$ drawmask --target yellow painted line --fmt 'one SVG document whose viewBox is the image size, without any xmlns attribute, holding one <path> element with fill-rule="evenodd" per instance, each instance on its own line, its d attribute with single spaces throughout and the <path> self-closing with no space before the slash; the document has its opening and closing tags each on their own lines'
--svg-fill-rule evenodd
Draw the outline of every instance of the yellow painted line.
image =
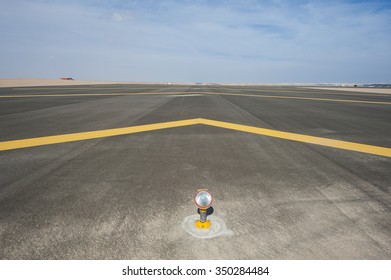
<svg viewBox="0 0 391 280">
<path fill-rule="evenodd" d="M 330 90 L 330 92 L 327 91 L 329 90 L 324 90 L 324 92 L 320 89 L 317 89 L 319 90 L 314 93 L 319 94 L 344 96 L 363 96 L 382 97 L 386 97 L 391 95 L 386 93 L 370 92 L 361 92 L 361 93 L 353 91 L 346 91 Z M 301 92 L 297 91 L 297 92 L 305 94 L 311 94 L 311 91 L 306 92 L 306 91 Z"/>
<path fill-rule="evenodd" d="M 225 122 L 199 118 L 193 119 L 152 124 L 135 126 L 128 127 L 77 133 L 49 136 L 15 140 L 0 142 L 0 151 L 10 150 L 31 147 L 69 142 L 93 139 L 116 136 L 149 131 L 200 124 L 249 133 L 277 138 L 299 142 L 318 145 L 335 148 L 365 153 L 387 157 L 391 157 L 391 148 L 382 147 L 345 141 L 331 139 L 312 136 L 275 130 L 256 127 Z"/>
<path fill-rule="evenodd" d="M 88 85 L 85 86 L 87 87 L 80 87 L 58 86 L 38 87 L 24 87 L 12 88 L 13 91 L 22 91 L 24 90 L 35 91 L 50 90 L 48 91 L 59 90 L 63 91 L 72 90 L 110 90 L 114 89 L 116 90 L 127 89 L 129 90 L 129 86 L 125 86 L 111 87 L 103 87 Z M 152 90 L 157 88 L 145 88 L 141 87 L 133 88 L 134 87 L 130 88 L 130 89 L 135 90 L 143 90 L 147 89 Z"/>
<path fill-rule="evenodd" d="M 0 94 L 0 98 L 26 98 L 45 97 L 69 97 L 76 96 L 74 97 L 81 96 L 119 96 L 128 95 L 130 94 L 118 93 L 106 93 L 98 94 L 100 93 L 92 94 L 82 94 L 77 93 L 73 94 L 41 94 L 21 95 L 5 95 L 1 96 Z"/>
<path fill-rule="evenodd" d="M 245 94 L 222 93 L 209 93 L 211 92 L 205 94 L 225 95 L 234 96 L 243 96 L 252 97 L 265 98 L 286 99 L 308 100 L 323 101 L 339 102 L 356 103 L 377 104 L 387 105 L 391 105 L 391 102 L 372 101 L 366 100 L 355 100 L 339 99 L 319 98 L 302 97 L 284 96 L 263 95 Z"/>
<path fill-rule="evenodd" d="M 54 144 L 62 143 L 85 140 L 107 137 L 136 133 L 170 128 L 193 125 L 200 123 L 199 119 L 191 119 L 187 120 L 142 125 L 129 127 L 85 132 L 66 134 L 50 136 L 32 138 L 0 142 L 0 151 L 10 150 L 31 147 Z"/>
<path fill-rule="evenodd" d="M 106 87 L 98 85 L 84 85 L 87 87 L 70 87 L 67 85 L 63 86 L 59 85 L 59 86 L 37 87 L 15 87 L 11 89 L 15 91 L 30 90 L 38 91 L 39 90 L 50 90 L 50 91 L 58 89 L 58 87 L 62 90 L 92 90 L 90 89 L 97 90 L 113 90 L 111 89 L 119 90 L 128 88 L 130 86 L 119 84 L 118 83 L 118 87 Z M 390 96 L 389 93 L 365 92 L 359 93 L 352 91 L 340 91 L 332 89 L 318 89 L 317 94 L 334 95 L 359 96 L 374 96 L 372 97 L 381 96 Z M 235 88 L 245 91 L 270 92 L 270 89 L 274 89 L 273 92 L 282 93 L 290 93 L 309 94 L 313 94 L 310 92 L 295 90 L 287 90 L 279 89 L 277 92 L 275 88 L 271 87 L 272 88 L 257 89 L 239 88 Z M 148 88 L 143 88 L 137 87 L 139 88 L 130 88 L 133 90 L 140 89 L 144 90 Z M 229 87 L 228 89 L 234 89 L 234 87 Z M 309 88 L 303 87 L 304 90 Z M 326 92 L 328 91 L 334 91 L 332 92 Z M 153 87 L 149 89 L 154 89 Z"/>
<path fill-rule="evenodd" d="M 196 93 L 198 92 L 137 92 L 133 93 L 97 93 L 93 94 L 81 93 L 70 94 L 66 93 L 62 94 L 41 94 L 19 95 L 0 95 L 0 98 L 25 98 L 46 97 L 70 97 L 91 96 L 119 96 L 140 95 L 172 95 L 187 94 L 191 93 L 191 94 Z M 199 92 L 197 93 L 201 93 L 203 92 Z"/>
<path fill-rule="evenodd" d="M 51 90 L 49 91 L 58 90 L 82 90 L 101 89 L 115 89 L 113 88 L 97 88 L 89 86 L 85 87 L 70 87 L 66 85 L 67 86 L 57 86 L 39 87 L 13 87 L 12 90 L 16 91 L 20 91 L 27 90 L 32 91 Z M 117 89 L 119 88 L 114 88 Z"/>
<path fill-rule="evenodd" d="M 86 96 L 118 96 L 139 95 L 166 95 L 181 94 L 182 92 L 178 93 L 160 92 L 144 92 L 146 93 L 140 92 L 136 92 L 132 93 L 90 93 L 92 94 L 84 93 L 76 93 L 72 94 L 68 93 L 56 94 L 41 94 L 9 95 L 0 95 L 0 98 L 25 98 L 44 97 L 72 97 L 77 96 L 75 97 Z"/>
<path fill-rule="evenodd" d="M 232 123 L 217 121 L 205 119 L 201 119 L 201 124 L 239 131 L 266 136 L 312 144 L 347 150 L 383 156 L 387 157 L 391 157 L 391 148 L 382 147 L 352 142 L 331 139 L 312 136 L 275 130 L 256 127 L 236 124 Z"/>
<path fill-rule="evenodd" d="M 302 90 L 288 90 L 278 89 L 278 90 L 271 88 L 271 89 L 240 89 L 244 92 L 254 92 L 254 91 L 262 93 L 267 93 L 271 94 L 271 90 L 272 89 L 274 94 L 275 93 L 284 93 L 303 94 L 307 95 L 314 94 L 327 95 L 348 96 L 359 96 L 363 97 L 367 96 L 376 97 L 382 97 L 391 96 L 390 93 L 361 92 L 361 93 L 353 91 L 339 91 L 331 89 L 329 90 L 332 92 L 328 92 L 328 90 L 325 90 L 313 88 L 313 90 L 317 90 L 316 92 L 310 91 L 307 90 L 310 88 L 307 88 L 303 87 Z"/>
<path fill-rule="evenodd" d="M 338 102 L 357 103 L 374 104 L 387 105 L 391 105 L 391 102 L 374 101 L 364 100 L 354 100 L 340 99 L 318 98 L 304 97 L 284 96 L 266 95 L 244 94 L 225 93 L 211 92 L 194 91 L 190 92 L 150 92 L 128 93 L 106 93 L 84 94 L 42 94 L 20 95 L 0 95 L 0 98 L 23 98 L 46 97 L 62 97 L 93 96 L 117 96 L 140 95 L 168 95 L 191 94 L 219 95 L 236 96 L 254 97 L 261 98 L 289 99 L 300 100 L 308 100 L 323 101 Z"/>
</svg>

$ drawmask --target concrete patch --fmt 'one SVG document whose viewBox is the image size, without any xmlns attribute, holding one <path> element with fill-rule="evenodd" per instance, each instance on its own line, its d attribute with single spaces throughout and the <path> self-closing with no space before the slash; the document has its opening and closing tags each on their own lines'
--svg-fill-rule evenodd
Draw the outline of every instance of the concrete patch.
<svg viewBox="0 0 391 280">
<path fill-rule="evenodd" d="M 211 222 L 211 227 L 208 229 L 200 229 L 195 226 L 195 222 L 199 219 L 199 215 L 197 214 L 193 214 L 195 215 L 188 216 L 184 219 L 182 223 L 182 227 L 186 232 L 195 237 L 200 238 L 213 238 L 217 237 L 221 235 L 230 235 L 228 236 L 234 235 L 234 232 L 228 229 L 225 223 L 221 218 L 214 216 L 208 216 L 208 220 L 212 221 Z"/>
</svg>

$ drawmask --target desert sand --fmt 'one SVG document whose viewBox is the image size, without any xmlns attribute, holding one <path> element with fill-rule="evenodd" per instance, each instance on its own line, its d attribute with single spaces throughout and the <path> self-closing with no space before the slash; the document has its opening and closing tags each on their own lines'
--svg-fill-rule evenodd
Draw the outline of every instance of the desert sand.
<svg viewBox="0 0 391 280">
<path fill-rule="evenodd" d="M 50 79 L 28 78 L 10 78 L 8 79 L 0 79 L 0 87 L 14 87 L 37 86 L 46 86 L 69 85 L 83 85 L 104 84 L 132 84 L 129 82 L 120 82 L 98 81 L 92 81 L 72 80 Z"/>
<path fill-rule="evenodd" d="M 18 87 L 41 86 L 49 86 L 72 85 L 89 85 L 120 84 L 152 84 L 145 82 L 125 82 L 105 81 L 71 80 L 52 79 L 32 78 L 0 78 L 0 87 Z M 329 87 L 312 87 L 308 86 L 302 88 L 308 88 L 326 90 L 348 91 L 355 92 L 379 93 L 386 94 L 391 94 L 391 88 L 359 88 Z M 174 84 L 193 84 L 191 83 L 171 83 Z M 238 85 L 246 86 L 246 84 L 234 84 L 240 86 Z M 157 82 L 156 85 L 161 83 Z M 256 85 L 255 83 L 251 85 Z"/>
</svg>

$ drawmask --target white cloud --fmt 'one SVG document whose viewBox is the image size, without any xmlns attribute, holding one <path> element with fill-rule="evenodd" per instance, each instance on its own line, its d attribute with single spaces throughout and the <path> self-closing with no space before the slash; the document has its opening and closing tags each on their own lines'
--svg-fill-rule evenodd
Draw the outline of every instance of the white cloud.
<svg viewBox="0 0 391 280">
<path fill-rule="evenodd" d="M 125 12 L 118 13 L 120 12 L 113 12 L 112 15 L 112 19 L 116 21 L 122 21 L 131 20 L 133 18 L 131 13 L 129 12 L 123 11 Z"/>
<path fill-rule="evenodd" d="M 122 21 L 123 19 L 124 18 L 120 15 L 122 14 L 117 13 L 113 13 L 113 19 L 118 21 Z"/>
</svg>

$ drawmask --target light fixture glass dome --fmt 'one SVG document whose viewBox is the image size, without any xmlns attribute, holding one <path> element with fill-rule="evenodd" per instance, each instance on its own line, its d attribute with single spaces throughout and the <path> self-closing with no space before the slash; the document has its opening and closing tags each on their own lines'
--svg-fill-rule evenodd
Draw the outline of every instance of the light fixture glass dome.
<svg viewBox="0 0 391 280">
<path fill-rule="evenodd" d="M 199 208 L 204 209 L 209 208 L 211 205 L 213 201 L 212 199 L 212 195 L 206 190 L 202 190 L 198 192 L 195 197 L 195 203 Z"/>
</svg>

